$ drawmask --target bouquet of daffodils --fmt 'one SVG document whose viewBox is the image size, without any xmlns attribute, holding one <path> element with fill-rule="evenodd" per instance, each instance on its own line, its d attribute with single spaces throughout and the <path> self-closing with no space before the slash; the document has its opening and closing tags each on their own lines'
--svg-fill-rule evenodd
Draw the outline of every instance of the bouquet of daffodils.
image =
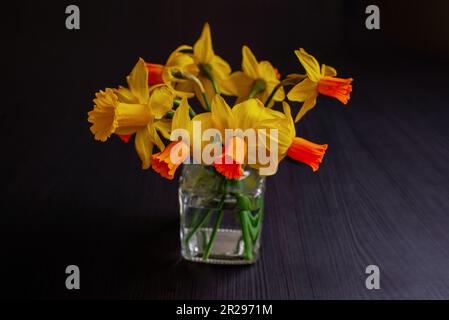
<svg viewBox="0 0 449 320">
<path fill-rule="evenodd" d="M 127 78 L 127 87 L 107 88 L 96 93 L 93 110 L 88 113 L 88 121 L 92 124 L 90 128 L 96 139 L 105 142 L 113 133 L 126 143 L 134 136 L 135 148 L 145 170 L 151 168 L 165 178 L 173 179 L 176 171 L 181 164 L 191 163 L 204 165 L 228 182 L 241 180 L 247 166 L 264 176 L 275 174 L 281 160 L 287 157 L 309 165 L 314 171 L 318 170 L 328 144 L 318 144 L 296 136 L 295 123 L 302 119 L 306 113 L 315 107 L 319 94 L 333 97 L 344 104 L 348 102 L 352 88 L 352 78 L 336 78 L 337 71 L 328 65 L 320 65 L 316 59 L 302 48 L 294 52 L 306 73 L 292 73 L 283 79 L 277 69 L 267 60 L 259 61 L 248 46 L 243 46 L 241 71 L 232 72 L 229 64 L 214 52 L 209 25 L 206 23 L 199 38 L 193 46 L 183 45 L 172 52 L 164 65 L 148 62 L 140 58 Z M 287 100 L 298 103 L 294 117 Z M 207 260 L 210 250 L 210 242 L 205 254 Z M 230 108 L 229 101 L 235 101 L 234 106 Z M 290 87 L 287 95 L 285 87 Z"/>
<path fill-rule="evenodd" d="M 93 110 L 88 113 L 88 121 L 93 124 L 90 129 L 96 140 L 106 141 L 113 133 L 127 143 L 134 134 L 135 148 L 142 162 L 142 169 L 152 168 L 166 178 L 173 179 L 176 169 L 187 159 L 192 162 L 213 165 L 218 172 L 229 179 L 239 179 L 243 173 L 242 166 L 246 164 L 262 170 L 264 165 L 257 156 L 245 154 L 249 147 L 264 147 L 271 161 L 276 152 L 278 160 L 275 167 L 286 156 L 309 165 L 314 171 L 318 169 L 327 148 L 326 144 L 319 145 L 296 136 L 294 122 L 298 122 L 305 114 L 315 106 L 319 94 L 333 97 L 346 104 L 350 97 L 352 79 L 337 78 L 335 69 L 324 64 L 320 66 L 316 59 L 302 48 L 294 52 L 305 70 L 305 74 L 291 74 L 281 81 L 279 71 L 268 61 L 259 61 L 247 46 L 242 47 L 242 71 L 232 72 L 228 63 L 214 52 L 209 25 L 205 24 L 201 35 L 193 47 L 183 44 L 170 55 L 165 65 L 149 63 L 140 58 L 127 79 L 128 87 L 108 88 L 95 94 Z M 264 134 L 265 142 L 259 145 L 245 143 L 243 135 L 247 129 L 277 129 L 278 135 L 275 140 L 274 134 Z M 291 110 L 285 99 L 284 86 L 293 86 L 286 96 L 288 100 L 302 103 L 293 121 Z M 206 111 L 197 115 L 189 103 L 190 98 L 197 98 Z M 217 129 L 217 134 L 208 136 L 215 148 L 207 148 L 202 139 L 208 129 Z M 237 96 L 235 105 L 232 109 L 222 96 Z M 179 136 L 166 146 L 161 137 L 169 140 L 175 131 L 181 134 L 182 140 Z M 226 129 L 237 130 L 241 132 L 224 140 Z M 282 112 L 274 110 L 275 102 L 282 102 Z M 194 122 L 202 129 L 194 139 Z M 278 143 L 278 150 L 270 150 L 270 145 Z M 259 172 L 272 174 L 277 171 L 267 169 Z M 159 153 L 154 153 L 154 146 L 158 149 Z M 217 155 L 212 153 L 218 149 Z"/>
</svg>

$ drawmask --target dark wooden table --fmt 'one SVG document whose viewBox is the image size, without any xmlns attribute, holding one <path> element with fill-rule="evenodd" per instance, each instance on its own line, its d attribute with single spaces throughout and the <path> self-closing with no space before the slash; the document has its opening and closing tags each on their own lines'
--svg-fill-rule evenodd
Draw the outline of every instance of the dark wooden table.
<svg viewBox="0 0 449 320">
<path fill-rule="evenodd" d="M 15 140 L 30 139 L 26 149 L 21 149 L 13 140 L 4 141 L 7 146 L 23 157 L 14 158 L 16 169 L 6 172 L 2 215 L 7 221 L 6 241 L 7 257 L 2 263 L 9 270 L 5 275 L 12 285 L 5 294 L 16 296 L 47 297 L 81 297 L 185 299 L 368 299 L 449 298 L 449 176 L 448 93 L 444 76 L 433 67 L 418 69 L 421 82 L 407 74 L 406 63 L 395 72 L 387 74 L 374 68 L 354 68 L 355 86 L 351 103 L 346 108 L 325 97 L 319 97 L 319 105 L 298 126 L 298 134 L 330 146 L 320 170 L 315 174 L 306 166 L 287 161 L 282 164 L 277 175 L 268 179 L 261 259 L 255 265 L 246 267 L 228 267 L 189 263 L 180 258 L 177 183 L 163 180 L 154 173 L 141 171 L 132 144 L 126 145 L 114 138 L 108 144 L 95 143 L 84 125 L 66 132 L 62 123 L 45 128 L 30 137 L 28 131 L 17 132 Z M 65 290 L 65 267 L 70 264 L 79 265 L 81 272 L 81 290 L 76 292 Z M 372 264 L 380 267 L 380 290 L 367 290 L 365 268 Z"/>
<path fill-rule="evenodd" d="M 276 176 L 267 180 L 266 214 L 263 226 L 261 259 L 254 265 L 245 267 L 204 265 L 183 261 L 180 255 L 177 183 L 164 180 L 151 171 L 142 171 L 133 144 L 125 145 L 115 137 L 106 143 L 95 142 L 88 129 L 86 112 L 91 108 L 93 93 L 103 86 L 119 84 L 119 75 L 125 75 L 140 49 L 151 48 L 143 44 L 120 47 L 101 38 L 114 18 L 99 15 L 99 29 L 89 29 L 69 37 L 63 32 L 48 34 L 59 20 L 43 21 L 36 30 L 20 27 L 16 32 L 13 90 L 4 94 L 8 102 L 3 105 L 1 115 L 3 143 L 1 196 L 2 242 L 2 295 L 10 297 L 65 298 L 240 299 L 449 299 L 449 112 L 448 67 L 429 59 L 397 59 L 384 63 L 355 54 L 350 58 L 325 56 L 346 76 L 355 77 L 352 101 L 345 107 L 327 97 L 320 97 L 316 108 L 298 124 L 298 134 L 315 142 L 330 144 L 320 171 L 315 173 L 303 165 L 284 160 Z M 78 265 L 81 272 L 81 291 L 68 291 L 65 287 L 65 267 L 72 264 Z M 367 265 L 377 265 L 380 269 L 380 290 L 367 290 L 365 285 Z M 297 61 L 292 57 L 289 65 L 281 65 L 284 72 L 298 68 Z"/>
</svg>

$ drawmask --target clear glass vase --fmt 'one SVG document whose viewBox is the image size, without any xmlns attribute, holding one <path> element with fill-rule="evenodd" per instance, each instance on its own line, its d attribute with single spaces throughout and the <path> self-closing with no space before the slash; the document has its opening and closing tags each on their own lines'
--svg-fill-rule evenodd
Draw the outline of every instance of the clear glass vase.
<svg viewBox="0 0 449 320">
<path fill-rule="evenodd" d="M 257 170 L 247 167 L 244 171 L 244 175 L 238 180 L 229 180 L 217 173 L 213 167 L 192 164 L 183 166 L 183 171 L 180 178 L 179 195 L 181 220 L 180 224 L 182 257 L 190 261 L 220 264 L 250 264 L 255 262 L 259 256 L 260 242 L 264 209 L 265 177 L 259 175 Z"/>
</svg>

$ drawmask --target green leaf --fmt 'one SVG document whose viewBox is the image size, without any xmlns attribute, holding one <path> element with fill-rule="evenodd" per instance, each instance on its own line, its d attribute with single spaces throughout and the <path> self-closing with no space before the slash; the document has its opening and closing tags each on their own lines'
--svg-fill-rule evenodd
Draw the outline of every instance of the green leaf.
<svg viewBox="0 0 449 320">
<path fill-rule="evenodd" d="M 247 212 L 248 222 L 250 235 L 253 242 L 253 246 L 255 244 L 259 236 L 262 222 L 262 209 L 258 209 L 260 210 L 253 216 L 250 211 Z"/>
<path fill-rule="evenodd" d="M 250 210 L 252 205 L 251 200 L 248 196 L 241 195 L 237 195 L 237 204 L 240 210 Z"/>
</svg>

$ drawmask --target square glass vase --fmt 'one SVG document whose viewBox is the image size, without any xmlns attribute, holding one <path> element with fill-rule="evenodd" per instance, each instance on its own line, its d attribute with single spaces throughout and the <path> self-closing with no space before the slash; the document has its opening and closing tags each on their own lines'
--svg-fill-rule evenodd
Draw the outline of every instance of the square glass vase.
<svg viewBox="0 0 449 320">
<path fill-rule="evenodd" d="M 259 175 L 258 170 L 246 167 L 243 176 L 237 180 L 230 180 L 217 173 L 213 167 L 193 164 L 184 165 L 179 184 L 180 218 L 180 229 L 181 249 L 183 258 L 190 261 L 217 264 L 250 264 L 255 263 L 259 256 L 264 208 L 265 177 Z"/>
</svg>

